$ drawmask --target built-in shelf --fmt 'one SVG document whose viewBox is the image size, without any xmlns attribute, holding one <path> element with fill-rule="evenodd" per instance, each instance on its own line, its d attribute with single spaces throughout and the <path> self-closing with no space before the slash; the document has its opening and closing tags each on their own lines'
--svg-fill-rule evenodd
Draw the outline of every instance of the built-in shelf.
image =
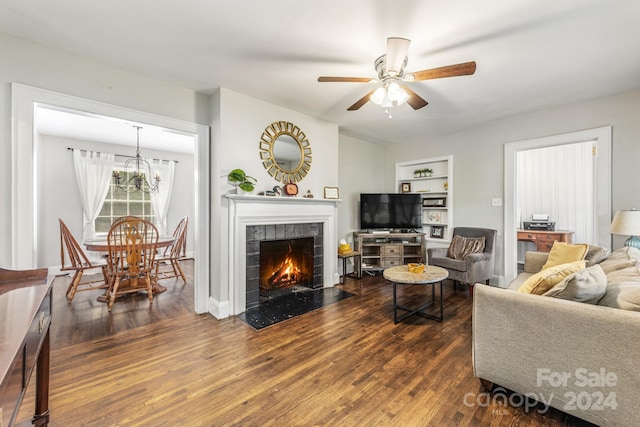
<svg viewBox="0 0 640 427">
<path fill-rule="evenodd" d="M 396 163 L 396 187 L 398 192 L 409 187 L 411 192 L 421 195 L 423 202 L 423 213 L 422 230 L 425 234 L 425 239 L 435 245 L 439 243 L 446 245 L 450 244 L 453 220 L 452 214 L 453 210 L 452 204 L 453 198 L 453 156 L 447 156 L 437 157 Z M 416 176 L 415 170 L 432 169 L 430 176 Z"/>
</svg>

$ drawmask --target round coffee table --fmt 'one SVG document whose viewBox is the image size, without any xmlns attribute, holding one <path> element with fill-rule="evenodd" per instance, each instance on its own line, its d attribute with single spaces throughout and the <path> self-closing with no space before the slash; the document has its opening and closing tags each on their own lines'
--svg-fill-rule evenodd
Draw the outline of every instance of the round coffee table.
<svg viewBox="0 0 640 427">
<path fill-rule="evenodd" d="M 443 304 L 442 281 L 448 277 L 448 271 L 442 268 L 434 266 L 425 266 L 424 272 L 420 273 L 413 273 L 409 271 L 407 265 L 388 268 L 384 270 L 383 277 L 393 283 L 393 299 L 394 323 L 396 324 L 410 316 L 416 315 L 443 322 Z M 397 284 L 416 285 L 431 285 L 431 301 L 428 303 L 418 308 L 411 308 L 397 304 Z M 425 309 L 435 304 L 435 285 L 440 284 L 439 316 L 425 312 Z M 408 312 L 398 317 L 397 310 L 407 311 Z"/>
</svg>

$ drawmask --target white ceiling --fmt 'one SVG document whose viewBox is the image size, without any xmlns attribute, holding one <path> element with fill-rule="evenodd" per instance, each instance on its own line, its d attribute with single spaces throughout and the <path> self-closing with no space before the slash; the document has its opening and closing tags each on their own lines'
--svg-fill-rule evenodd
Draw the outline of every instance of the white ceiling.
<svg viewBox="0 0 640 427">
<path fill-rule="evenodd" d="M 141 154 L 145 158 L 144 149 L 193 154 L 195 149 L 195 141 L 194 136 L 147 124 L 136 123 L 114 118 L 52 106 L 40 104 L 36 106 L 35 121 L 36 131 L 40 134 L 126 146 L 136 146 L 138 137 L 136 127 L 140 127 L 139 143 Z M 134 156 L 135 151 L 118 152 L 116 148 L 114 154 Z"/>
<path fill-rule="evenodd" d="M 328 0 L 311 2 L 294 0 L 240 0 L 228 1 L 190 0 L 161 2 L 150 0 L 76 1 L 0 0 L 0 31 L 136 72 L 208 93 L 222 87 L 341 125 L 344 133 L 386 143 L 421 141 L 424 136 L 443 134 L 502 118 L 640 87 L 640 1 L 634 0 L 464 0 Z M 476 75 L 411 83 L 411 88 L 429 102 L 429 106 L 415 112 L 407 104 L 393 110 L 393 120 L 386 119 L 382 108 L 369 103 L 354 113 L 345 110 L 372 88 L 365 83 L 317 83 L 318 75 L 374 77 L 373 61 L 386 50 L 386 37 L 394 36 L 410 38 L 408 72 L 475 60 L 477 65 Z"/>
</svg>

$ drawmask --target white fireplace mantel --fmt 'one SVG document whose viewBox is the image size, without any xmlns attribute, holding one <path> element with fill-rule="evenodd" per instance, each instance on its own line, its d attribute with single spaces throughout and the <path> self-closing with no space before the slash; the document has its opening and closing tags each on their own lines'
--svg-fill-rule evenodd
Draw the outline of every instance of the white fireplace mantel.
<svg viewBox="0 0 640 427">
<path fill-rule="evenodd" d="M 246 311 L 246 226 L 261 225 L 306 223 L 323 223 L 323 287 L 331 287 L 340 282 L 337 266 L 338 228 L 338 220 L 337 209 L 340 199 L 324 199 L 288 197 L 225 195 L 229 201 L 228 214 L 228 239 L 229 305 L 232 316 Z"/>
</svg>

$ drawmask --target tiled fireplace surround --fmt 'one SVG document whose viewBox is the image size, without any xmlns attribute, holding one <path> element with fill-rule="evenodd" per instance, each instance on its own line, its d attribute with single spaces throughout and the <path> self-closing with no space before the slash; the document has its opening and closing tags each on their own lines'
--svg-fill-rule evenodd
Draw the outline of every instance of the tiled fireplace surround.
<svg viewBox="0 0 640 427">
<path fill-rule="evenodd" d="M 246 255 L 246 309 L 259 305 L 260 270 L 261 242 L 276 240 L 286 240 L 302 238 L 313 238 L 313 279 L 312 283 L 309 287 L 314 288 L 322 286 L 323 243 L 323 227 L 322 223 L 301 223 L 299 224 L 283 224 L 253 225 L 247 226 L 246 237 L 247 252 Z"/>
<path fill-rule="evenodd" d="M 322 260 L 322 271 L 316 273 L 323 278 L 320 286 L 330 287 L 339 282 L 337 267 L 337 200 L 258 196 L 244 196 L 228 195 L 229 205 L 228 210 L 229 302 L 230 314 L 234 315 L 244 312 L 247 308 L 247 281 L 251 282 L 250 289 L 253 284 L 252 273 L 247 274 L 247 259 L 253 260 L 253 248 L 263 238 L 271 237 L 278 238 L 303 237 L 316 235 L 316 239 L 321 239 L 315 246 L 322 251 L 322 256 L 315 255 Z M 249 303 L 254 304 L 250 298 Z M 246 251 L 249 245 L 250 251 Z"/>
</svg>

